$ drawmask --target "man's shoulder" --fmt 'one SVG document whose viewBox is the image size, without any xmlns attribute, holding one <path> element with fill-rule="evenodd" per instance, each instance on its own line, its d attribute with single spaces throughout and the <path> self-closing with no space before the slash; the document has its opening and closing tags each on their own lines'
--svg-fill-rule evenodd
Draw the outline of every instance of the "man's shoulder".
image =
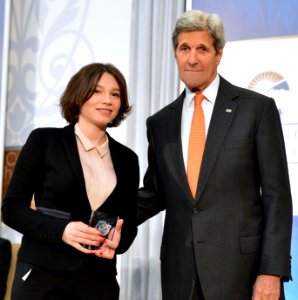
<svg viewBox="0 0 298 300">
<path fill-rule="evenodd" d="M 177 110 L 182 109 L 183 100 L 185 96 L 184 92 L 182 92 L 176 99 L 159 110 L 149 117 L 149 118 L 154 120 L 156 119 L 163 118 L 167 115 L 173 113 L 173 111 Z"/>
<path fill-rule="evenodd" d="M 258 101 L 262 100 L 267 101 L 271 99 L 272 100 L 271 98 L 265 95 L 251 89 L 239 86 L 232 83 L 220 76 L 220 80 L 219 93 L 229 94 L 232 97 L 248 98 L 253 99 L 258 99 Z"/>
</svg>

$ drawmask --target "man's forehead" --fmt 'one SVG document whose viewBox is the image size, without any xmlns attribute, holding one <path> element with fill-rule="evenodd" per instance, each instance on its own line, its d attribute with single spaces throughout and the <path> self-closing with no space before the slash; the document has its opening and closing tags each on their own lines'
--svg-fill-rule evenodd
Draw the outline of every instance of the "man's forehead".
<svg viewBox="0 0 298 300">
<path fill-rule="evenodd" d="M 179 45 L 184 44 L 194 43 L 203 44 L 213 43 L 213 38 L 209 31 L 205 30 L 198 30 L 194 31 L 185 31 L 178 34 L 178 43 Z"/>
</svg>

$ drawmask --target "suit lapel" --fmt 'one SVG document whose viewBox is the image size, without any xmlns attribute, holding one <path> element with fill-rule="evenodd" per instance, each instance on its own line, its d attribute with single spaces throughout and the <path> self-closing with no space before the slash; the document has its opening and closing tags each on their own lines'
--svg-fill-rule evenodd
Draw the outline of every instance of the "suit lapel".
<svg viewBox="0 0 298 300">
<path fill-rule="evenodd" d="M 70 167 L 72 168 L 74 175 L 77 179 L 78 183 L 80 186 L 80 190 L 85 191 L 85 195 L 86 193 L 83 171 L 82 168 L 80 160 L 74 132 L 74 126 L 72 125 L 68 125 L 70 126 L 66 126 L 63 130 L 63 138 L 64 146 L 66 149 L 66 154 L 67 158 L 69 161 Z"/>
<path fill-rule="evenodd" d="M 220 76 L 220 84 L 219 89 L 214 108 L 211 120 L 209 127 L 203 159 L 201 169 L 198 190 L 197 188 L 196 201 L 200 198 L 215 163 L 221 147 L 223 143 L 228 130 L 236 112 L 237 106 L 237 101 L 234 100 L 237 96 L 234 89 L 232 85 L 225 80 Z"/>
<path fill-rule="evenodd" d="M 167 132 L 169 139 L 166 146 L 166 151 L 165 160 L 168 160 L 167 165 L 169 166 L 171 173 L 176 180 L 179 186 L 184 190 L 188 197 L 192 198 L 191 193 L 189 189 L 187 179 L 183 157 L 182 149 L 181 132 L 181 122 L 182 110 L 185 93 L 183 92 L 170 106 L 170 111 L 167 117 L 166 124 Z"/>
<path fill-rule="evenodd" d="M 127 172 L 127 170 L 123 169 L 122 164 L 123 166 L 123 157 L 119 151 L 119 147 L 116 140 L 114 140 L 107 132 L 107 134 L 109 141 L 109 148 L 113 164 L 113 165 L 116 175 L 117 178 L 125 178 L 125 175 L 121 174 Z M 117 181 L 116 188 L 118 184 L 118 179 Z"/>
</svg>

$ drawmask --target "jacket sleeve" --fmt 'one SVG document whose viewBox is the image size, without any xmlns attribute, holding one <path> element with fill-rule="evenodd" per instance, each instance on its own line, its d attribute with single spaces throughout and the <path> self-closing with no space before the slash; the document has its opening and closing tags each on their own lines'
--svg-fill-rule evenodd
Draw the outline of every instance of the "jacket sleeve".
<svg viewBox="0 0 298 300">
<path fill-rule="evenodd" d="M 148 144 L 148 166 L 144 177 L 143 186 L 139 191 L 138 208 L 137 217 L 137 221 L 138 225 L 139 225 L 160 212 L 165 209 L 165 205 L 158 186 L 157 172 L 156 167 L 155 147 L 155 143 L 154 136 L 152 128 L 150 124 L 150 118 L 148 118 L 147 123 L 147 134 Z"/>
<path fill-rule="evenodd" d="M 280 119 L 278 111 L 274 101 L 272 100 L 265 106 L 258 125 L 256 138 L 257 156 L 261 181 L 263 208 L 263 225 L 261 258 L 259 268 L 259 274 L 274 274 L 282 276 L 286 280 L 291 279 L 291 263 L 290 250 L 292 222 L 292 202 L 285 147 Z"/>
<path fill-rule="evenodd" d="M 121 168 L 122 176 L 127 177 L 124 179 L 125 183 L 125 197 L 121 200 L 125 200 L 125 208 L 123 209 L 124 215 L 123 214 L 124 223 L 122 229 L 121 235 L 121 239 L 118 247 L 116 250 L 116 254 L 121 254 L 127 251 L 133 242 L 137 234 L 136 214 L 137 212 L 137 201 L 139 182 L 139 165 L 138 158 L 136 154 L 129 151 L 128 155 L 124 162 L 124 157 L 121 158 L 123 164 Z M 126 180 L 129 179 L 127 184 Z"/>
<path fill-rule="evenodd" d="M 2 206 L 2 215 L 4 223 L 21 233 L 32 239 L 41 240 L 53 243 L 58 243 L 62 241 L 61 239 L 65 226 L 68 224 L 69 220 L 49 216 L 30 208 L 30 204 L 35 191 L 41 183 L 39 182 L 43 176 L 44 160 L 44 147 L 42 139 L 43 132 L 39 129 L 35 129 L 30 135 L 22 149 L 19 156 L 9 185 Z"/>
</svg>

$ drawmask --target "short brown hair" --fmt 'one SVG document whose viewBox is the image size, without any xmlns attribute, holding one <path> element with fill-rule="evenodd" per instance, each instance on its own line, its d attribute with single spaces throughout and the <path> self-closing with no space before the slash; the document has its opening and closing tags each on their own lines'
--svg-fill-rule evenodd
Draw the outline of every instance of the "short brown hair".
<svg viewBox="0 0 298 300">
<path fill-rule="evenodd" d="M 116 127 L 125 119 L 131 110 L 131 106 L 129 105 L 127 87 L 126 81 L 122 73 L 112 64 L 93 63 L 83 67 L 75 74 L 72 77 L 68 83 L 65 90 L 61 96 L 60 101 L 61 114 L 66 119 L 68 123 L 76 123 L 83 105 L 94 93 L 98 82 L 103 74 L 104 73 L 108 73 L 112 75 L 118 83 L 120 90 L 120 98 L 121 104 L 119 112 L 115 119 L 107 127 Z"/>
</svg>

